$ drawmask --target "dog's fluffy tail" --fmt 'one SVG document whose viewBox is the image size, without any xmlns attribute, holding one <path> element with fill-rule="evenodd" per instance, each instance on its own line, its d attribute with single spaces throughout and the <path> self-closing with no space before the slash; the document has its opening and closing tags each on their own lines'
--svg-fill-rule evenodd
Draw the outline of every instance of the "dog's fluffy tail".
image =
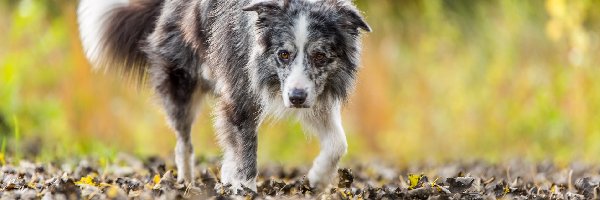
<svg viewBox="0 0 600 200">
<path fill-rule="evenodd" d="M 139 83 L 143 81 L 148 63 L 147 59 L 142 49 L 145 38 L 153 30 L 162 6 L 163 0 L 81 0 L 77 10 L 80 34 L 85 54 L 95 69 L 114 70 L 121 74 L 134 79 Z"/>
</svg>

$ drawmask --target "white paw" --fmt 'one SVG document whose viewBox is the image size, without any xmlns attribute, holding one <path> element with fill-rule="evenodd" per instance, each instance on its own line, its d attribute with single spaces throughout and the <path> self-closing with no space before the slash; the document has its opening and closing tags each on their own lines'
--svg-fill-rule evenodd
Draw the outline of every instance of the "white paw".
<svg viewBox="0 0 600 200">
<path fill-rule="evenodd" d="M 246 188 L 251 190 L 255 192 L 257 192 L 257 188 L 255 180 L 242 181 L 236 180 L 232 180 L 234 181 L 223 182 L 223 185 L 229 185 L 229 189 L 234 193 L 232 194 L 238 194 L 246 189 Z"/>
<path fill-rule="evenodd" d="M 238 188 L 243 190 L 244 187 L 256 192 L 257 191 L 257 187 L 256 182 L 253 178 L 252 180 L 242 181 L 238 181 L 240 180 L 233 181 L 232 186 L 234 186 Z"/>
<path fill-rule="evenodd" d="M 194 180 L 193 167 L 189 165 L 179 164 L 178 165 L 182 167 L 178 167 L 177 176 L 177 182 L 180 183 L 193 184 L 194 182 Z"/>
<path fill-rule="evenodd" d="M 175 162 L 176 162 L 178 178 L 177 179 L 179 183 L 194 183 L 194 158 L 193 149 L 190 143 L 183 142 L 178 140 L 176 147 Z"/>
<path fill-rule="evenodd" d="M 308 179 L 311 187 L 324 187 L 330 184 L 332 180 L 333 176 L 333 172 L 320 172 L 322 173 L 316 172 L 319 170 L 311 169 L 308 174 Z"/>
<path fill-rule="evenodd" d="M 194 185 L 195 181 L 194 182 L 193 177 L 189 176 L 185 177 L 181 176 L 182 177 L 178 177 L 177 181 L 178 183 L 182 183 L 187 185 L 189 184 Z"/>
</svg>

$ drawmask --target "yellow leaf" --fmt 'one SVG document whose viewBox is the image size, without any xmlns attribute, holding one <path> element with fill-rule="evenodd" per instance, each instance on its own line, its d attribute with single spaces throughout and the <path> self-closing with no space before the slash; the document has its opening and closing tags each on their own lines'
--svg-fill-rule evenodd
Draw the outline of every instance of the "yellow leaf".
<svg viewBox="0 0 600 200">
<path fill-rule="evenodd" d="M 32 189 L 36 189 L 37 187 L 36 188 L 36 183 L 32 181 L 28 183 L 27 186 Z"/>
<path fill-rule="evenodd" d="M 504 191 L 504 195 L 508 194 L 510 192 L 510 188 L 507 186 L 505 186 L 504 189 L 503 193 Z"/>
<path fill-rule="evenodd" d="M 94 181 L 94 179 L 97 175 L 94 173 L 93 173 L 81 178 L 79 181 L 75 182 L 75 184 L 80 185 L 86 185 L 97 186 L 97 185 Z"/>
<path fill-rule="evenodd" d="M 0 153 L 0 164 L 5 165 L 6 163 L 5 159 L 5 155 L 2 153 Z"/>
<path fill-rule="evenodd" d="M 553 194 L 558 193 L 558 189 L 557 185 L 553 184 L 551 188 L 551 193 Z"/>
<path fill-rule="evenodd" d="M 419 181 L 422 179 L 423 175 L 421 174 L 422 175 L 413 174 L 409 174 L 408 177 L 409 181 L 409 185 L 408 189 L 410 190 L 411 189 L 415 189 L 418 185 Z"/>
<path fill-rule="evenodd" d="M 431 187 L 433 187 L 437 185 L 437 182 L 439 178 L 438 176 L 434 181 L 430 183 Z"/>
<path fill-rule="evenodd" d="M 156 174 L 158 175 L 156 175 L 153 177 L 153 181 L 155 185 L 159 183 L 161 179 L 160 175 Z"/>
</svg>

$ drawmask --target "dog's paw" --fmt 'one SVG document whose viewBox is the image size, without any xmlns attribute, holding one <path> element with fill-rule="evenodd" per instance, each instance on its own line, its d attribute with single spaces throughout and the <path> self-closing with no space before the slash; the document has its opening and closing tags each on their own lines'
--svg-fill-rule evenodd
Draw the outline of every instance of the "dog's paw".
<svg viewBox="0 0 600 200">
<path fill-rule="evenodd" d="M 227 186 L 233 193 L 233 194 L 237 194 L 244 193 L 244 191 L 249 190 L 255 192 L 256 192 L 256 182 L 253 178 L 252 180 L 240 181 L 242 180 L 223 180 L 223 185 Z"/>
<path fill-rule="evenodd" d="M 189 173 L 179 174 L 178 172 L 177 177 L 177 182 L 178 184 L 189 185 L 193 185 L 195 184 L 194 177 Z"/>
<path fill-rule="evenodd" d="M 248 181 L 228 181 L 221 184 L 216 185 L 215 187 L 215 191 L 216 189 L 218 193 L 220 192 L 224 192 L 225 188 L 226 189 L 230 191 L 225 193 L 228 193 L 238 195 L 244 195 L 250 193 L 255 193 L 257 192 L 257 188 L 256 183 L 253 179 Z"/>
<path fill-rule="evenodd" d="M 227 184 L 229 185 L 229 189 L 234 193 L 232 194 L 239 194 L 243 192 L 241 191 L 243 191 L 245 187 L 240 183 L 230 183 L 232 184 Z"/>
<path fill-rule="evenodd" d="M 317 170 L 310 170 L 307 176 L 310 184 L 310 187 L 317 188 L 323 188 L 329 185 L 331 182 L 333 178 L 333 173 L 319 173 L 315 171 Z"/>
</svg>

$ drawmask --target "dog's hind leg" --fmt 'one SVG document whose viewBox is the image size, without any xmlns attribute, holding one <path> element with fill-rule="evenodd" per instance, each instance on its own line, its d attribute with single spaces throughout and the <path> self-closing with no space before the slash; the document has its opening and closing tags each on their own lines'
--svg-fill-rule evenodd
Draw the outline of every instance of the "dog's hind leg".
<svg viewBox="0 0 600 200">
<path fill-rule="evenodd" d="M 320 145 L 321 151 L 317 158 L 314 160 L 313 165 L 308 174 L 308 178 L 311 186 L 314 187 L 329 184 L 337 168 L 337 165 L 342 156 L 347 152 L 347 143 L 345 133 L 342 126 L 340 109 L 341 105 L 338 103 L 334 103 L 334 105 L 327 109 L 318 109 L 310 114 L 306 114 L 301 117 L 301 120 L 306 128 L 316 134 L 320 141 Z"/>
<path fill-rule="evenodd" d="M 181 37 L 164 37 L 164 35 L 176 35 L 172 32 L 168 33 L 156 32 L 149 38 L 149 46 L 146 51 L 152 63 L 150 70 L 151 80 L 166 112 L 169 123 L 176 133 L 177 137 L 175 152 L 175 160 L 177 165 L 178 182 L 194 183 L 193 167 L 194 161 L 193 149 L 190 134 L 193 123 L 197 113 L 197 106 L 205 91 L 202 86 L 202 80 L 198 72 L 201 71 L 202 61 L 198 55 L 190 48 L 186 48 L 186 44 Z"/>
<path fill-rule="evenodd" d="M 258 108 L 249 95 L 244 95 L 242 91 L 235 94 L 226 94 L 220 97 L 217 107 L 216 114 L 215 128 L 221 145 L 224 151 L 224 156 L 221 171 L 221 179 L 223 184 L 231 184 L 232 190 L 236 192 L 244 187 L 246 187 L 254 191 L 258 190 L 256 186 L 257 166 L 256 162 L 257 156 L 257 138 Z"/>
<path fill-rule="evenodd" d="M 192 126 L 197 113 L 196 105 L 198 105 L 203 93 L 201 90 L 197 89 L 197 81 L 195 72 L 176 66 L 172 66 L 165 69 L 164 77 L 156 86 L 157 91 L 162 100 L 163 106 L 165 109 L 169 123 L 176 133 L 177 138 L 175 152 L 175 159 L 177 167 L 178 182 L 194 183 L 194 178 L 193 170 L 194 164 L 194 153 L 190 135 Z"/>
</svg>

